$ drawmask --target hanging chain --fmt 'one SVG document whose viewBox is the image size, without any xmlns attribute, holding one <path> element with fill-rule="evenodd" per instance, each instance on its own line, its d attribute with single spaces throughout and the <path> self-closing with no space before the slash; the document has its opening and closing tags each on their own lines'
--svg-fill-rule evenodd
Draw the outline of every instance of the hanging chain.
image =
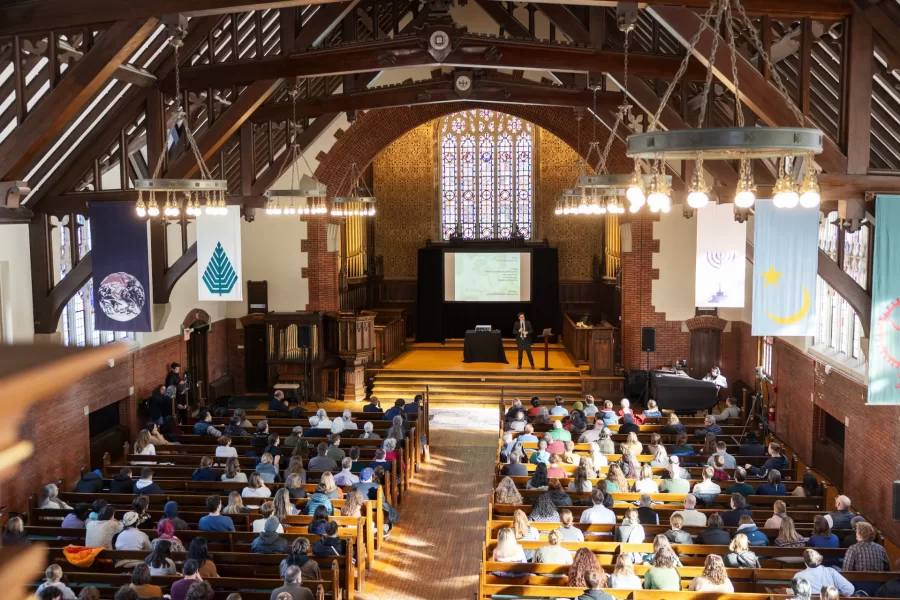
<svg viewBox="0 0 900 600">
<path fill-rule="evenodd" d="M 704 29 L 709 26 L 709 22 L 717 3 L 712 1 L 709 7 L 704 15 L 701 19 L 701 23 L 691 40 L 685 56 L 663 97 L 660 101 L 659 105 L 648 126 L 647 132 L 652 132 L 656 130 L 660 117 L 670 98 L 676 86 L 686 71 L 690 59 Z"/>
<path fill-rule="evenodd" d="M 709 59 L 709 63 L 702 93 L 700 111 L 698 117 L 698 128 L 702 128 L 705 120 L 708 103 L 712 88 L 713 71 L 720 39 L 720 35 L 714 35 Z M 720 30 L 726 5 L 729 0 L 719 0 L 719 5 L 713 23 L 715 32 Z M 732 52 L 732 63 L 734 60 L 734 52 Z M 688 98 L 683 98 L 682 101 L 686 102 Z"/>
<path fill-rule="evenodd" d="M 738 76 L 736 43 L 733 29 L 731 25 L 733 18 L 731 6 L 728 4 L 726 10 L 727 38 L 727 42 L 731 48 L 731 65 L 734 88 L 735 106 L 738 127 L 744 127 L 745 125 L 740 89 L 740 84 Z M 727 4 L 727 0 L 724 0 Z"/>
</svg>

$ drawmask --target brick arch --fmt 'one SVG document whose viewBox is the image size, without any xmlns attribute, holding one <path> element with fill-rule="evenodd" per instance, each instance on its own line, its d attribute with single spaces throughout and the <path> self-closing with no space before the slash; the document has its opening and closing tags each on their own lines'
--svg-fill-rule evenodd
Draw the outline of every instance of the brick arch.
<svg viewBox="0 0 900 600">
<path fill-rule="evenodd" d="M 688 329 L 690 331 L 701 329 L 711 329 L 720 331 L 724 331 L 727 325 L 727 321 L 718 317 L 710 315 L 701 315 L 689 319 L 685 322 Z"/>
<path fill-rule="evenodd" d="M 196 321 L 200 321 L 206 324 L 211 324 L 212 322 L 210 315 L 205 310 L 199 309 L 193 309 L 188 312 L 182 323 L 184 328 L 189 328 Z"/>
<path fill-rule="evenodd" d="M 435 104 L 372 110 L 358 116 L 351 126 L 337 139 L 331 148 L 320 160 L 315 176 L 327 186 L 330 196 L 347 193 L 352 182 L 343 180 L 347 170 L 353 162 L 361 170 L 367 167 L 383 149 L 409 131 L 432 120 L 457 112 L 477 108 L 496 110 L 528 121 L 556 135 L 583 156 L 588 152 L 592 131 L 589 118 L 584 118 L 579 142 L 578 122 L 572 108 L 488 103 L 451 102 Z M 630 173 L 634 163 L 625 156 L 625 145 L 617 139 L 610 152 L 608 167 L 611 173 Z M 602 125 L 597 128 L 597 137 L 602 150 L 610 133 Z"/>
</svg>

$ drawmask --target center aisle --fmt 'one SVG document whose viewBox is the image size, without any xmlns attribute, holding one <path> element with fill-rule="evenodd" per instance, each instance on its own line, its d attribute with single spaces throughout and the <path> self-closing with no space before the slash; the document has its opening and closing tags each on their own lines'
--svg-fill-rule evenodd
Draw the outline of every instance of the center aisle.
<svg viewBox="0 0 900 600">
<path fill-rule="evenodd" d="M 408 500 L 401 508 L 401 519 L 385 542 L 375 567 L 368 576 L 364 593 L 357 595 L 361 600 L 452 599 L 470 599 L 477 593 L 480 552 L 487 518 L 498 439 L 496 410 L 451 410 L 433 409 L 434 419 L 431 425 L 431 458 L 413 482 Z M 479 423 L 480 430 L 466 429 L 472 423 Z"/>
</svg>

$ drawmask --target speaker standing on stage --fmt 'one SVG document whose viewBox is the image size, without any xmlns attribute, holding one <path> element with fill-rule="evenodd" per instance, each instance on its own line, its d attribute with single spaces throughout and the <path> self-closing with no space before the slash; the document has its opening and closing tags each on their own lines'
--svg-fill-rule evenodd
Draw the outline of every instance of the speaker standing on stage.
<svg viewBox="0 0 900 600">
<path fill-rule="evenodd" d="M 523 350 L 527 353 L 528 359 L 532 369 L 536 368 L 535 367 L 531 351 L 531 342 L 530 335 L 533 331 L 532 327 L 530 322 L 525 320 L 524 313 L 518 313 L 518 321 L 514 324 L 513 331 L 516 338 L 516 342 L 518 351 L 518 368 L 522 369 L 522 356 Z"/>
</svg>

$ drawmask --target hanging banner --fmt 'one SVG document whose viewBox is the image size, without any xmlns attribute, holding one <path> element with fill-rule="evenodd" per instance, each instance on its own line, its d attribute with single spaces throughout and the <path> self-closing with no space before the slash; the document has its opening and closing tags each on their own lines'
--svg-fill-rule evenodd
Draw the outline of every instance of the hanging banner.
<svg viewBox="0 0 900 600">
<path fill-rule="evenodd" d="M 151 332 L 149 260 L 147 232 L 147 221 L 135 217 L 133 203 L 91 203 L 89 207 L 94 304 L 94 329 L 100 331 Z"/>
<path fill-rule="evenodd" d="M 771 200 L 758 200 L 755 204 L 752 327 L 752 336 L 811 336 L 815 334 L 816 316 L 816 283 L 818 260 L 818 210 L 799 207 L 790 209 L 776 208 Z"/>
<path fill-rule="evenodd" d="M 900 259 L 900 195 L 879 195 L 876 199 L 877 229 L 875 228 L 871 322 L 868 361 L 868 404 L 893 405 L 900 404 Z"/>
<path fill-rule="evenodd" d="M 238 207 L 228 207 L 228 215 L 202 215 L 196 219 L 197 249 L 198 296 L 200 301 L 239 301 L 243 299 L 242 291 L 243 287 L 241 273 L 242 266 L 240 212 Z"/>
<path fill-rule="evenodd" d="M 713 204 L 696 211 L 697 217 L 697 241 L 695 299 L 697 307 L 719 307 L 742 308 L 745 303 L 746 222 L 742 223 L 735 221 L 732 204 Z"/>
</svg>

